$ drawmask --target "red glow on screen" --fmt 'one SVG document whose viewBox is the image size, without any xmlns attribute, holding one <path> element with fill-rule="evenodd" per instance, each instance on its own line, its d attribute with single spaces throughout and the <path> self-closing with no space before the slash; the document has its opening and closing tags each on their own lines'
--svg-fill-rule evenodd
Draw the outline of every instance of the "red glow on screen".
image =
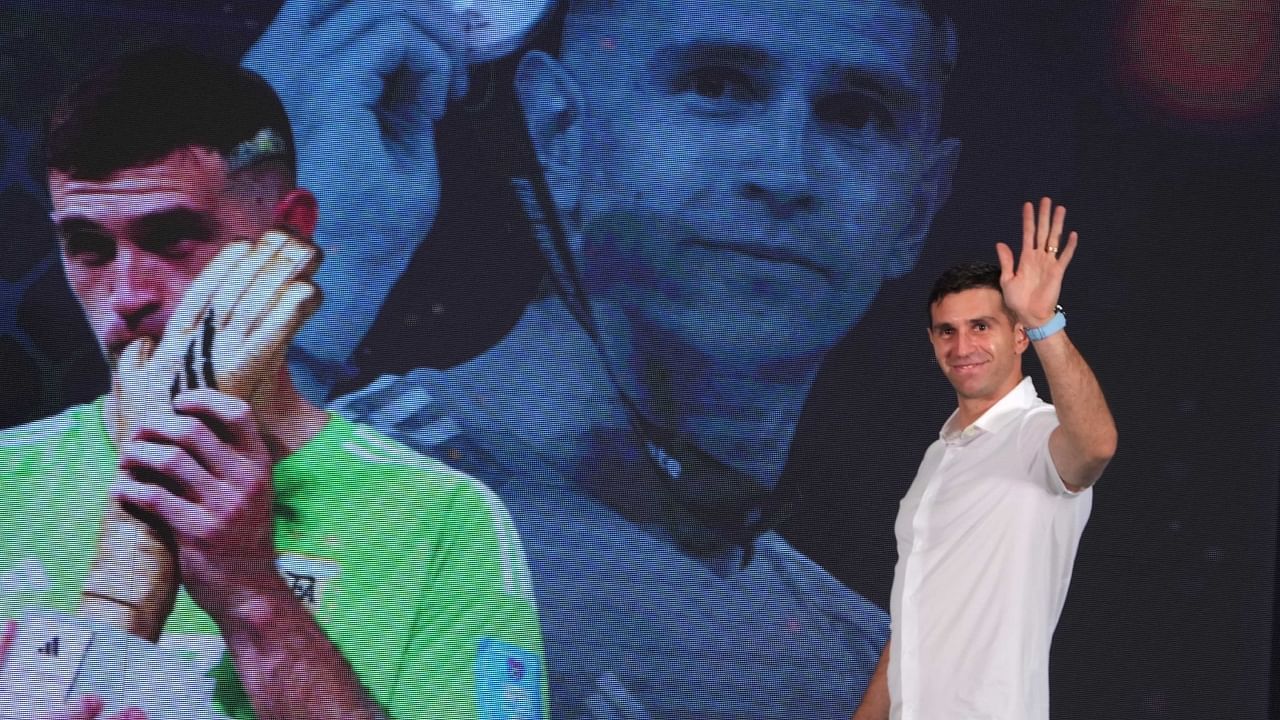
<svg viewBox="0 0 1280 720">
<path fill-rule="evenodd" d="M 1134 0 L 1121 30 L 1123 55 L 1122 74 L 1144 99 L 1169 113 L 1191 120 L 1232 120 L 1253 117 L 1274 107 L 1280 97 L 1280 12 L 1272 0 Z"/>
</svg>

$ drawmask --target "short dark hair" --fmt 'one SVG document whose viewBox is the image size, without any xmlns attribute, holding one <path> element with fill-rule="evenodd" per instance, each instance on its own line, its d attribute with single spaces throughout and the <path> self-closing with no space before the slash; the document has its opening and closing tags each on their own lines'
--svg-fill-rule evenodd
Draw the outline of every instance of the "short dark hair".
<svg viewBox="0 0 1280 720">
<path fill-rule="evenodd" d="M 944 271 L 935 282 L 930 293 L 926 310 L 932 324 L 932 307 L 947 295 L 972 289 L 985 288 L 993 289 L 1002 294 L 1001 277 L 1001 269 L 997 264 L 977 262 L 970 262 L 954 266 Z M 1006 315 L 1016 321 L 1011 311 L 1005 306 Z"/>
<path fill-rule="evenodd" d="M 214 150 L 230 160 L 263 159 L 283 163 L 292 174 L 296 166 L 294 140 L 286 112 L 274 91 L 261 77 L 242 67 L 180 48 L 159 46 L 124 54 L 78 82 L 57 102 L 50 116 L 44 148 L 47 168 L 83 180 L 101 180 L 120 170 L 148 165 L 183 147 L 197 146 Z"/>
</svg>

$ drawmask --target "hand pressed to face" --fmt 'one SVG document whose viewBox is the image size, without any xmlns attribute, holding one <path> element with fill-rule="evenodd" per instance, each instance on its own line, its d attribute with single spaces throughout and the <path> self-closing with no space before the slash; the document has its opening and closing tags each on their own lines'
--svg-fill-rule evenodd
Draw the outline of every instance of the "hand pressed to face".
<svg viewBox="0 0 1280 720">
<path fill-rule="evenodd" d="M 1004 243 L 998 243 L 996 247 L 1001 267 L 1001 284 L 1005 303 L 1026 328 L 1040 327 L 1051 320 L 1055 312 L 1065 271 L 1073 256 L 1078 243 L 1078 233 L 1070 232 L 1065 248 L 1060 245 L 1067 208 L 1060 206 L 1054 209 L 1050 198 L 1046 197 L 1041 199 L 1038 215 L 1031 201 L 1023 205 L 1023 240 L 1021 253 L 1016 270 L 1012 250 Z"/>
<path fill-rule="evenodd" d="M 227 246 L 191 284 L 167 324 L 158 346 L 149 338 L 143 338 L 127 347 L 117 366 L 117 399 L 123 416 L 131 426 L 183 389 L 214 388 L 251 402 L 265 386 L 275 385 L 287 343 L 319 304 L 319 290 L 307 279 L 319 260 L 315 246 L 280 231 L 267 232 L 254 246 L 239 241 Z"/>
<path fill-rule="evenodd" d="M 111 493 L 119 502 L 154 514 L 172 530 L 178 553 L 181 580 L 194 600 L 218 621 L 250 594 L 279 582 L 274 565 L 275 555 L 272 531 L 272 462 L 248 403 L 212 389 L 181 393 L 174 400 L 173 413 L 153 413 L 132 436 L 121 457 L 119 465 L 135 479 L 119 483 Z"/>
<path fill-rule="evenodd" d="M 225 160 L 213 150 L 193 147 L 179 149 L 151 165 L 121 170 L 102 180 L 82 180 L 51 172 L 50 187 L 68 281 L 108 359 L 120 370 L 115 378 L 119 414 L 127 425 L 168 402 L 175 381 L 199 349 L 209 362 L 202 370 L 217 370 L 220 386 L 243 397 L 251 397 L 262 377 L 273 375 L 290 337 L 315 308 L 320 295 L 308 279 L 319 259 L 315 246 L 279 233 L 263 234 L 271 225 L 278 202 L 286 189 L 273 175 L 254 181 L 228 175 Z"/>
</svg>

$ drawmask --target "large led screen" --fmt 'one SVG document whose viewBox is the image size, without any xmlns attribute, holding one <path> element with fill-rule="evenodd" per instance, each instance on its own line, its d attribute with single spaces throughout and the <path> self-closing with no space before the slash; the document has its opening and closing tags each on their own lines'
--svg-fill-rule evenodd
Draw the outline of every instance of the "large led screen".
<svg viewBox="0 0 1280 720">
<path fill-rule="evenodd" d="M 290 0 L 7 2 L 0 9 L 0 420 L 12 432 L 110 391 L 108 366 L 68 282 L 50 214 L 45 127 L 56 97 L 120 53 L 165 43 L 255 70 L 276 90 L 290 116 L 300 183 L 318 198 L 321 306 L 287 351 L 295 385 L 318 406 L 376 429 L 381 440 L 468 473 L 495 509 L 507 586 L 531 587 L 543 644 L 537 652 L 484 648 L 462 672 L 476 699 L 445 710 L 463 717 L 507 717 L 544 705 L 555 718 L 849 718 L 857 708 L 889 636 L 897 512 L 924 454 L 958 402 L 930 347 L 928 291 L 942 270 L 964 261 L 996 262 L 996 242 L 1021 246 L 1023 202 L 1049 196 L 1068 208 L 1066 226 L 1081 237 L 1060 293 L 1071 338 L 1096 375 L 1118 427 L 1118 450 L 1096 486 L 1049 659 L 1051 718 L 1263 718 L 1271 716 L 1280 378 L 1280 8 L 1265 0 L 1164 0 L 929 3 L 884 0 L 579 0 L 567 3 Z M 72 517 L 0 509 L 0 611 L 15 617 L 34 608 L 30 583 L 58 588 L 65 565 L 33 564 L 19 544 L 37 536 L 56 555 L 64 534 L 96 536 L 100 505 Z M 398 538 L 424 521 L 399 486 L 373 484 L 346 502 L 353 542 L 430 565 Z M 291 590 L 351 598 L 356 570 L 317 546 L 293 572 Z M 169 646 L 203 647 L 198 675 L 229 663 L 214 630 Z M 382 632 L 405 608 L 371 604 L 352 623 Z M 219 713 L 252 717 L 239 690 L 212 689 Z M 1023 363 L 1042 399 L 1056 400 L 1032 348 Z M 351 657 L 356 675 L 399 672 Z M 26 480 L 4 476 L 4 498 L 23 495 Z M 433 600 L 447 636 L 451 594 Z M 471 548 L 457 527 L 441 541 Z"/>
</svg>

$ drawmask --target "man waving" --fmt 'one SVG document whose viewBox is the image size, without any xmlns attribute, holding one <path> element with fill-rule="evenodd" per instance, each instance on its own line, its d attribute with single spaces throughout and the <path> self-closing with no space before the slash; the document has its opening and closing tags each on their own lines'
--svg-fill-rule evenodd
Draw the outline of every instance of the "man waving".
<svg viewBox="0 0 1280 720">
<path fill-rule="evenodd" d="M 911 487 L 901 504 L 895 530 L 899 553 L 891 597 L 891 638 L 855 719 L 1048 720 L 1048 665 L 1050 641 L 1065 599 L 1079 538 L 1090 514 L 1093 486 L 1114 453 L 1118 436 L 1099 384 L 1064 330 L 1066 319 L 1057 303 L 1064 273 L 1078 245 L 1076 232 L 1061 246 L 1065 209 L 1044 198 L 1037 211 L 1029 202 L 1023 208 L 1023 248 L 1017 267 L 1010 247 L 997 244 L 1000 266 L 972 263 L 947 270 L 936 282 L 929 299 L 931 341 L 938 364 L 956 391 L 958 407 L 927 451 Z M 1042 402 L 1021 369 L 1021 355 L 1034 344 L 1056 404 Z"/>
</svg>

